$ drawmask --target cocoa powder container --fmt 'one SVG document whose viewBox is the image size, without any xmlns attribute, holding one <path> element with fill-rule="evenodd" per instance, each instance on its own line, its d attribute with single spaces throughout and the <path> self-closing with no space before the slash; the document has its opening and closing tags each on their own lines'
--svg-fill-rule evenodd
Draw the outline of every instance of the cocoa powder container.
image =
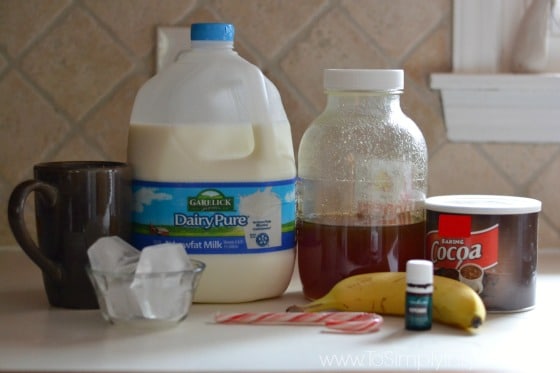
<svg viewBox="0 0 560 373">
<path fill-rule="evenodd" d="M 447 195 L 431 197 L 426 200 L 427 220 L 426 257 L 434 262 L 434 274 L 453 278 L 466 284 L 478 292 L 489 312 L 511 312 L 529 310 L 535 306 L 537 255 L 538 216 L 542 205 L 540 201 L 530 198 L 495 195 Z"/>
</svg>

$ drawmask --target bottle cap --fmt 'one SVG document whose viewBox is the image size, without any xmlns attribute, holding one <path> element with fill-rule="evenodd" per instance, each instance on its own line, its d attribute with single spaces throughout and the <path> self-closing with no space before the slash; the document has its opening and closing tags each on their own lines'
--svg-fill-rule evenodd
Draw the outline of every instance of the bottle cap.
<svg viewBox="0 0 560 373">
<path fill-rule="evenodd" d="M 191 25 L 191 41 L 234 41 L 235 28 L 232 24 L 222 23 L 196 23 Z"/>
<path fill-rule="evenodd" d="M 425 285 L 433 283 L 433 265 L 432 261 L 415 259 L 413 260 L 409 260 L 406 265 L 406 280 L 407 284 L 412 284 Z"/>
<path fill-rule="evenodd" d="M 404 73 L 402 69 L 326 69 L 324 72 L 324 88 L 328 90 L 346 90 L 369 91 L 384 91 L 403 90 L 404 86 Z"/>
</svg>

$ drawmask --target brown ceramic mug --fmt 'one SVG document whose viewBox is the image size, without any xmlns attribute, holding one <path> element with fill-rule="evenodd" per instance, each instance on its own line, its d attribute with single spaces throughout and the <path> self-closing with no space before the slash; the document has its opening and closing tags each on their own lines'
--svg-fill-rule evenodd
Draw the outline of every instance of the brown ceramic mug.
<svg viewBox="0 0 560 373">
<path fill-rule="evenodd" d="M 116 235 L 129 241 L 132 196 L 131 191 L 131 169 L 126 163 L 99 161 L 44 162 L 34 166 L 34 179 L 25 181 L 16 186 L 10 197 L 8 209 L 8 216 L 11 229 L 18 243 L 29 257 L 42 271 L 45 288 L 50 305 L 57 307 L 80 309 L 91 309 L 99 307 L 91 284 L 85 271 L 88 261 L 87 250 L 99 237 Z M 24 209 L 27 198 L 31 192 L 35 192 L 35 209 L 38 244 L 31 237 L 24 221 Z"/>
</svg>

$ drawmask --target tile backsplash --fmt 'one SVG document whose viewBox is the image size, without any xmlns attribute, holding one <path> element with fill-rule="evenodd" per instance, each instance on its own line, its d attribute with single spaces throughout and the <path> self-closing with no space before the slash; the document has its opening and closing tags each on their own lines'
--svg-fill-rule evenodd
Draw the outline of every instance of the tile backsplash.
<svg viewBox="0 0 560 373">
<path fill-rule="evenodd" d="M 429 195 L 470 193 L 530 196 L 544 201 L 540 222 L 540 247 L 560 246 L 560 199 L 557 191 L 560 180 L 560 144 L 452 143 L 447 140 L 439 92 L 429 89 L 429 73 L 451 71 L 452 0 L 195 0 L 0 0 L 0 209 L 0 245 L 14 243 L 7 221 L 6 211 L 9 194 L 16 184 L 32 175 L 32 165 L 41 161 L 87 159 L 125 160 L 130 111 L 137 90 L 155 72 L 156 26 L 187 26 L 196 21 L 221 21 L 234 23 L 236 27 L 236 48 L 242 56 L 259 66 L 278 87 L 291 123 L 296 151 L 303 131 L 326 103 L 322 88 L 322 69 L 327 68 L 404 68 L 406 76 L 402 105 L 405 112 L 418 123 L 427 141 L 429 150 Z M 29 205 L 28 218 L 32 222 L 32 209 Z"/>
</svg>

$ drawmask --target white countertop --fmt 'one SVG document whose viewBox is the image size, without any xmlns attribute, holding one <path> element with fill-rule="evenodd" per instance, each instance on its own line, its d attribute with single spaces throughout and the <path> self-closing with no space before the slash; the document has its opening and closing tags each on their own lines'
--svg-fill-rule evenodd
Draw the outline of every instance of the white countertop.
<svg viewBox="0 0 560 373">
<path fill-rule="evenodd" d="M 308 326 L 217 325 L 212 322 L 214 312 L 256 311 L 284 311 L 288 305 L 305 303 L 296 277 L 285 295 L 276 299 L 236 305 L 194 305 L 187 319 L 174 327 L 162 330 L 138 329 L 128 326 L 113 326 L 103 320 L 98 310 L 79 311 L 49 308 L 44 292 L 40 272 L 17 247 L 2 247 L 0 251 L 0 371 L 69 371 L 186 372 L 269 371 L 282 372 L 305 371 L 390 371 L 409 370 L 456 371 L 555 371 L 560 353 L 557 341 L 559 328 L 560 249 L 540 249 L 538 266 L 537 307 L 531 311 L 507 314 L 490 314 L 487 321 L 475 336 L 437 323 L 429 332 L 405 332 L 403 318 L 387 316 L 380 332 L 360 335 L 344 335 L 321 332 L 322 327 Z"/>
</svg>

